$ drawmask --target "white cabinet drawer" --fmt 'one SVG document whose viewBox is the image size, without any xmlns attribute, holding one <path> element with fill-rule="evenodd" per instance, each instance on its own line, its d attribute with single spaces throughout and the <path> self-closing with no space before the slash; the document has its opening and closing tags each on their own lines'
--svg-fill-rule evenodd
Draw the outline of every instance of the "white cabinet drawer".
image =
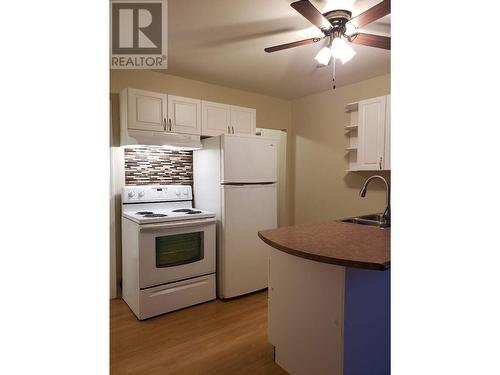
<svg viewBox="0 0 500 375">
<path fill-rule="evenodd" d="M 141 320 L 165 313 L 211 300 L 216 299 L 215 284 L 215 274 L 203 276 L 150 288 L 144 289 L 140 291 L 141 307 L 138 318 Z"/>
</svg>

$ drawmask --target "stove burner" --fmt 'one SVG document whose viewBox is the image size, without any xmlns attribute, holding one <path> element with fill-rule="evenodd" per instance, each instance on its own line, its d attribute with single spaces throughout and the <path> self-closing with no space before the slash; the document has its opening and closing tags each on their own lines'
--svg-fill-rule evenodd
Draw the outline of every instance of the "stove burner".
<svg viewBox="0 0 500 375">
<path fill-rule="evenodd" d="M 140 211 L 135 213 L 138 215 L 144 215 L 153 214 L 153 212 L 149 211 Z"/>
<path fill-rule="evenodd" d="M 186 212 L 186 214 L 197 214 L 202 213 L 202 211 L 196 210 L 191 210 L 190 212 Z"/>
<path fill-rule="evenodd" d="M 169 215 L 164 214 L 152 213 L 148 213 L 150 214 L 144 214 L 143 217 L 165 217 Z"/>
<path fill-rule="evenodd" d="M 184 212 L 188 213 L 194 210 L 188 208 L 184 208 L 182 209 L 176 209 L 171 212 Z"/>
</svg>

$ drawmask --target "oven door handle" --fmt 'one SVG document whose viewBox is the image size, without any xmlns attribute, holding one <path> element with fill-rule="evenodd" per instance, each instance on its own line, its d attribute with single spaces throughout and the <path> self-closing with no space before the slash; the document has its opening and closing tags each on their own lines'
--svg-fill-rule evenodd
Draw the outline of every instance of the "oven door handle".
<svg viewBox="0 0 500 375">
<path fill-rule="evenodd" d="M 182 221 L 152 224 L 144 225 L 140 225 L 139 228 L 140 231 L 155 230 L 169 229 L 173 228 L 188 227 L 198 226 L 201 225 L 215 223 L 215 218 L 207 218 L 205 219 L 192 220 L 186 221 Z"/>
</svg>

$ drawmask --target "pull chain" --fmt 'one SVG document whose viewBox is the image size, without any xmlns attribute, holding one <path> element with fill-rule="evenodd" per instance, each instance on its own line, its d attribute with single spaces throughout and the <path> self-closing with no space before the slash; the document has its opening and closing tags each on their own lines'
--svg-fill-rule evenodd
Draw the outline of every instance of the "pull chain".
<svg viewBox="0 0 500 375">
<path fill-rule="evenodd" d="M 335 83 L 336 67 L 336 59 L 333 55 L 332 58 L 333 62 L 332 60 L 333 74 L 333 78 L 332 80 L 333 88 L 335 91 L 336 86 Z"/>
</svg>

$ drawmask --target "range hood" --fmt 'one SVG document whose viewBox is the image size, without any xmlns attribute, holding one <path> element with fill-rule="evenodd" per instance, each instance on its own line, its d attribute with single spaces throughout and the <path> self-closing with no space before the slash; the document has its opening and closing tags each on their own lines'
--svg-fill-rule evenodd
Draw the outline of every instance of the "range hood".
<svg viewBox="0 0 500 375">
<path fill-rule="evenodd" d="M 162 146 L 167 148 L 183 150 L 194 150 L 201 149 L 202 146 L 199 135 L 193 135 L 174 133 L 129 129 L 125 129 L 121 133 L 120 142 L 121 140 L 121 146 L 134 146 L 145 145 Z"/>
</svg>

